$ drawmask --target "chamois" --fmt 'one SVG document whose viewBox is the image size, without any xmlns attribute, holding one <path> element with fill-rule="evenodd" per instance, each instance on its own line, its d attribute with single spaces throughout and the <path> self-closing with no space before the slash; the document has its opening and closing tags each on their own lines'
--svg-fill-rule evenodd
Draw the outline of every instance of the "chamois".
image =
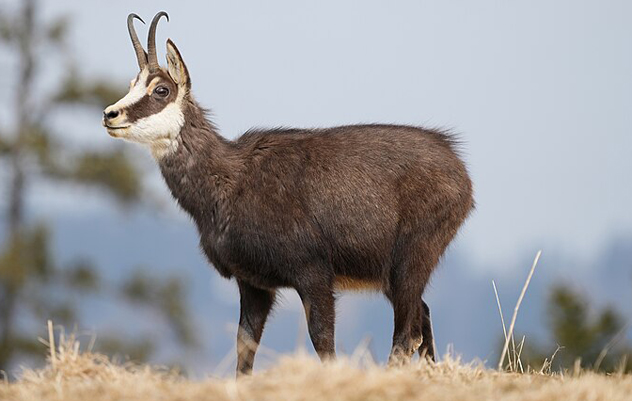
<svg viewBox="0 0 632 401">
<path fill-rule="evenodd" d="M 167 13 L 159 12 L 150 23 L 147 53 L 139 42 L 133 23 L 139 16 L 130 13 L 126 21 L 141 72 L 132 81 L 128 95 L 104 110 L 103 124 L 111 136 L 148 145 L 174 198 L 196 223 L 202 249 L 208 260 L 224 278 L 235 278 L 240 292 L 240 315 L 237 339 L 237 374 L 250 373 L 266 320 L 274 304 L 277 288 L 294 288 L 304 304 L 310 338 L 322 361 L 334 357 L 335 294 L 343 290 L 372 290 L 384 293 L 394 308 L 394 329 L 390 361 L 407 361 L 415 352 L 434 360 L 433 339 L 429 306 L 421 299 L 427 283 L 440 258 L 473 207 L 472 185 L 465 166 L 455 149 L 456 141 L 448 134 L 437 130 L 401 125 L 352 125 L 321 129 L 252 129 L 232 141 L 223 138 L 192 96 L 189 72 L 175 44 L 169 39 L 166 44 L 167 68 L 161 68 L 157 61 L 155 35 L 157 23 Z"/>
</svg>

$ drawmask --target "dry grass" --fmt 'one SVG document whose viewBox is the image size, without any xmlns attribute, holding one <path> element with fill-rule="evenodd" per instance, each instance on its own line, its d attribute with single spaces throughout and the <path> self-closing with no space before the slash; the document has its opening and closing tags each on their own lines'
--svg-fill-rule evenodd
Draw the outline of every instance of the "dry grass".
<svg viewBox="0 0 632 401">
<path fill-rule="evenodd" d="M 509 331 L 506 328 L 502 308 L 498 294 L 497 288 L 494 281 L 492 280 L 493 287 L 500 315 L 505 341 L 498 366 L 498 370 L 503 370 L 506 355 L 508 354 L 508 370 L 511 372 L 518 372 L 518 368 L 520 369 L 520 373 L 524 373 L 524 369 L 520 357 L 524 344 L 524 336 L 517 349 L 515 346 L 514 331 L 516 319 L 523 299 L 540 258 L 542 252 L 540 249 L 536 255 L 530 271 L 528 275 L 519 297 L 513 313 Z M 511 341 L 512 348 L 510 350 L 509 345 Z M 545 366 L 541 368 L 544 370 Z"/>
<path fill-rule="evenodd" d="M 483 368 L 480 364 L 465 364 L 454 358 L 446 358 L 440 363 L 415 362 L 400 368 L 386 368 L 373 363 L 366 352 L 358 351 L 353 356 L 323 365 L 310 355 L 298 354 L 281 358 L 272 367 L 253 376 L 236 380 L 232 378 L 209 378 L 197 381 L 188 380 L 172 372 L 144 365 L 115 364 L 102 355 L 79 351 L 79 344 L 71 338 L 50 354 L 48 366 L 40 370 L 25 370 L 18 381 L 0 383 L 0 400 L 91 400 L 275 400 L 429 400 L 560 400 L 630 400 L 632 392 L 632 375 L 602 375 L 586 372 L 567 374 L 506 373 Z"/>
<path fill-rule="evenodd" d="M 197 381 L 189 380 L 173 372 L 146 365 L 112 363 L 105 355 L 81 351 L 73 336 L 66 340 L 62 332 L 59 346 L 55 347 L 52 322 L 49 322 L 49 356 L 47 366 L 39 370 L 24 370 L 18 381 L 0 383 L 0 400 L 62 400 L 66 401 L 149 400 L 457 400 L 602 400 L 607 401 L 632 400 L 632 375 L 617 374 L 607 375 L 582 371 L 578 363 L 572 372 L 551 373 L 551 361 L 545 361 L 544 366 L 536 370 L 523 366 L 520 359 L 524 338 L 516 345 L 512 334 L 519 308 L 540 255 L 538 253 L 514 310 L 509 330 L 507 331 L 495 283 L 494 288 L 502 323 L 505 342 L 499 366 L 507 371 L 486 369 L 481 363 L 466 364 L 448 355 L 436 364 L 422 360 L 402 367 L 388 368 L 374 363 L 364 347 L 359 348 L 353 355 L 325 364 L 304 353 L 282 357 L 268 369 L 240 379 L 213 377 Z M 507 355 L 507 365 L 503 364 Z"/>
</svg>

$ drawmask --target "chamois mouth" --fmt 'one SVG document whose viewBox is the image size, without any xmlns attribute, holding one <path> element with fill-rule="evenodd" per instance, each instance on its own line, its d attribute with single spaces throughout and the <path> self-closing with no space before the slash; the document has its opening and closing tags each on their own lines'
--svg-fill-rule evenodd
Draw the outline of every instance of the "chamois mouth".
<svg viewBox="0 0 632 401">
<path fill-rule="evenodd" d="M 116 138 L 120 137 L 119 133 L 124 132 L 124 130 L 130 127 L 130 125 L 124 126 L 113 126 L 109 125 L 104 122 L 103 124 L 109 136 Z"/>
<path fill-rule="evenodd" d="M 128 128 L 130 127 L 130 125 L 122 126 L 112 126 L 105 124 L 104 123 L 104 127 L 109 130 L 116 130 Z"/>
</svg>

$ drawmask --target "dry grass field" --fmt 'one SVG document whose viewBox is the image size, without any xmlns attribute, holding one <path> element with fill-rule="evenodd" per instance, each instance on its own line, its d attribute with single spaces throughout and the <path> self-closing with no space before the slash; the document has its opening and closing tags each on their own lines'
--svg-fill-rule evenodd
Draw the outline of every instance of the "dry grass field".
<svg viewBox="0 0 632 401">
<path fill-rule="evenodd" d="M 299 354 L 283 357 L 268 369 L 256 372 L 253 376 L 236 380 L 232 378 L 210 377 L 203 380 L 190 380 L 169 371 L 144 365 L 114 363 L 102 355 L 79 351 L 79 344 L 73 340 L 63 343 L 49 358 L 48 365 L 40 370 L 24 370 L 17 381 L 0 383 L 0 400 L 62 400 L 67 401 L 144 400 L 534 400 L 598 400 L 611 401 L 632 399 L 632 376 L 617 374 L 609 376 L 587 372 L 555 373 L 502 373 L 474 364 L 465 364 L 454 358 L 444 358 L 440 363 L 414 362 L 402 368 L 388 368 L 374 364 L 366 352 L 357 352 L 353 355 L 324 365 L 312 356 Z"/>
<path fill-rule="evenodd" d="M 517 313 L 540 255 L 538 253 L 516 305 L 508 331 L 502 319 L 505 342 L 502 359 L 509 372 L 489 369 L 481 363 L 465 363 L 449 354 L 436 364 L 420 360 L 401 367 L 387 367 L 374 363 L 365 347 L 359 347 L 353 354 L 322 365 L 315 357 L 302 352 L 281 357 L 266 369 L 256 370 L 253 376 L 236 379 L 229 375 L 212 376 L 202 380 L 191 380 L 164 368 L 128 363 L 117 363 L 100 354 L 81 350 L 74 336 L 65 337 L 62 330 L 56 347 L 52 321 L 48 321 L 49 339 L 43 342 L 49 346 L 48 364 L 43 369 L 22 371 L 17 380 L 0 382 L 0 401 L 53 400 L 73 401 L 146 400 L 412 400 L 553 400 L 601 400 L 605 401 L 632 400 L 632 375 L 620 373 L 608 375 L 581 370 L 578 365 L 570 372 L 550 372 L 550 361 L 538 370 L 523 365 L 520 358 L 525 339 L 518 343 L 514 342 L 513 331 Z M 501 304 L 498 300 L 499 311 L 502 318 Z"/>
</svg>

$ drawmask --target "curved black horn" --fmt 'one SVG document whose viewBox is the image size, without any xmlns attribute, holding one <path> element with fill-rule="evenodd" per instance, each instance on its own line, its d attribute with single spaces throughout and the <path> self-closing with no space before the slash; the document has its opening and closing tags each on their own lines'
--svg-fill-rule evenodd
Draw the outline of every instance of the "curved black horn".
<svg viewBox="0 0 632 401">
<path fill-rule="evenodd" d="M 160 67 L 157 60 L 156 45 L 155 41 L 156 29 L 158 22 L 162 16 L 166 17 L 167 21 L 169 21 L 169 17 L 167 13 L 162 11 L 155 15 L 150 25 L 148 37 L 148 54 L 147 58 L 149 69 L 150 71 L 154 71 Z"/>
<path fill-rule="evenodd" d="M 144 50 L 139 40 L 137 35 L 133 24 L 133 20 L 136 19 L 140 20 L 144 24 L 145 22 L 136 14 L 132 13 L 127 16 L 127 24 L 130 37 L 135 51 L 139 66 L 141 70 L 147 65 L 147 55 Z"/>
</svg>

